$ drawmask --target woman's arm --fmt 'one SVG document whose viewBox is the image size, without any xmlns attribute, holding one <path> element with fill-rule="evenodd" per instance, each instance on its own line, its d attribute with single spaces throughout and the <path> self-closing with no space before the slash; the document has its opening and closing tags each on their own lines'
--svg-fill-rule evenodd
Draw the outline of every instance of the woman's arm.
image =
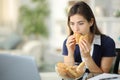
<svg viewBox="0 0 120 80">
<path fill-rule="evenodd" d="M 79 45 L 81 50 L 81 55 L 84 59 L 86 66 L 89 68 L 90 72 L 102 73 L 103 72 L 109 72 L 110 69 L 113 62 L 113 59 L 115 58 L 111 57 L 102 57 L 101 62 L 101 66 L 100 67 L 98 66 L 97 65 L 92 58 L 90 54 L 91 46 L 90 48 L 90 43 L 89 43 L 84 39 L 83 38 Z"/>
<path fill-rule="evenodd" d="M 74 65 L 74 61 L 75 63 L 74 59 L 74 55 L 72 55 L 68 54 L 68 56 L 64 56 L 64 63 L 68 65 L 72 65 L 70 66 Z"/>
<path fill-rule="evenodd" d="M 93 59 L 91 58 L 93 57 L 86 57 L 85 59 L 84 57 L 85 64 L 88 68 L 90 71 L 91 72 L 98 73 L 102 73 L 103 72 L 101 68 L 97 66 Z"/>
<path fill-rule="evenodd" d="M 103 72 L 108 73 L 109 72 L 111 68 L 115 57 L 103 57 L 101 63 L 101 68 Z"/>
<path fill-rule="evenodd" d="M 101 73 L 108 73 L 109 72 L 113 62 L 114 58 L 115 57 L 103 57 L 101 61 L 101 67 L 98 67 L 95 63 L 91 57 L 84 59 L 85 60 L 85 64 L 86 64 L 90 71 L 90 72 Z"/>
<path fill-rule="evenodd" d="M 66 63 L 68 65 L 74 65 L 74 52 L 76 43 L 74 35 L 72 35 L 68 37 L 66 43 L 63 45 L 67 47 L 67 54 L 69 55 L 64 56 L 64 63 Z"/>
</svg>

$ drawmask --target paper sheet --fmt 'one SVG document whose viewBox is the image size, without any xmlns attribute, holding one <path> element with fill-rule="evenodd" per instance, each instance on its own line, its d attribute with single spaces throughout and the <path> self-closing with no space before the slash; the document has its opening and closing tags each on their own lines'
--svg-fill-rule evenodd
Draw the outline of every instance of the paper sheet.
<svg viewBox="0 0 120 80">
<path fill-rule="evenodd" d="M 103 74 L 98 75 L 94 77 L 87 79 L 90 80 L 120 80 L 120 75 L 116 74 L 103 73 Z"/>
</svg>

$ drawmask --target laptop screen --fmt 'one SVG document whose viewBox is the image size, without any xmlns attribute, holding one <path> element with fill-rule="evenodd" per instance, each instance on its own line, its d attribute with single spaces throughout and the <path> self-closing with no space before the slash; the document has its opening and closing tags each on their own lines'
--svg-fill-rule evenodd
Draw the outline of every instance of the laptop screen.
<svg viewBox="0 0 120 80">
<path fill-rule="evenodd" d="M 4 54 L 0 54 L 0 80 L 40 80 L 40 76 L 38 72 L 38 71 L 34 58 L 27 56 L 20 56 L 14 55 Z"/>
</svg>

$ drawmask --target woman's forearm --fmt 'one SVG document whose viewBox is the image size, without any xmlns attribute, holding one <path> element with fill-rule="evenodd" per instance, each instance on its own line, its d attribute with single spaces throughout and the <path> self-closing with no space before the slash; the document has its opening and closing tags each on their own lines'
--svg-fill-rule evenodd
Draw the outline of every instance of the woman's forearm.
<svg viewBox="0 0 120 80">
<path fill-rule="evenodd" d="M 70 66 L 74 65 L 75 61 L 74 62 L 74 57 L 73 53 L 70 53 L 69 51 L 68 56 L 65 56 L 64 59 L 64 63 L 68 65 L 72 65 Z"/>
<path fill-rule="evenodd" d="M 85 64 L 88 68 L 89 68 L 90 72 L 99 73 L 103 73 L 102 69 L 99 68 L 93 60 L 92 57 L 86 57 L 88 58 L 84 58 Z"/>
</svg>

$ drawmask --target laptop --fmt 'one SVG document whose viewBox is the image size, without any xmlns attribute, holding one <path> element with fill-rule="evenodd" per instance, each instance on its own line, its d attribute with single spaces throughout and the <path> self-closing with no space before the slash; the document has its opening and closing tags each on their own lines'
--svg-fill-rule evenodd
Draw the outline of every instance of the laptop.
<svg viewBox="0 0 120 80">
<path fill-rule="evenodd" d="M 34 58 L 29 56 L 20 56 L 16 55 L 4 54 L 0 54 L 0 80 L 41 80 L 40 77 L 36 64 Z"/>
</svg>

